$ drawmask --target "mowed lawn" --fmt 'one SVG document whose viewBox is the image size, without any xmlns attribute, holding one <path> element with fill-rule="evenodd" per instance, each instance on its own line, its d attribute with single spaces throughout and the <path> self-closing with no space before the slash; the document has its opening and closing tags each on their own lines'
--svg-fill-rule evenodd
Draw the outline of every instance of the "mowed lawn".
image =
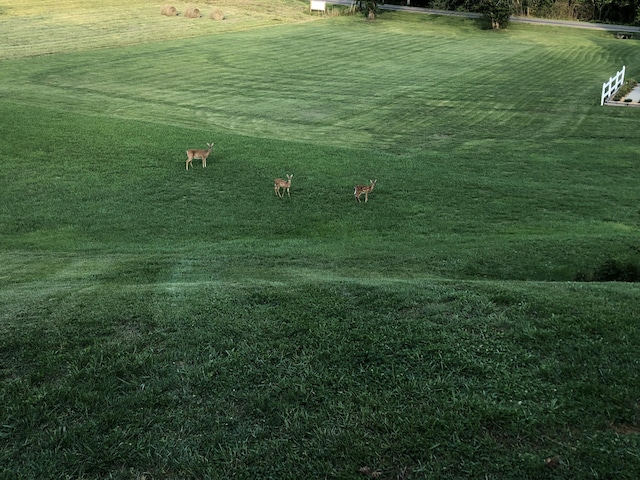
<svg viewBox="0 0 640 480">
<path fill-rule="evenodd" d="M 359 16 L 308 14 L 308 2 L 292 0 L 201 3 L 202 18 L 162 17 L 159 4 L 136 1 L 37 3 L 10 0 L 0 7 L 0 473 L 3 478 L 523 478 L 638 478 L 640 474 L 640 376 L 637 283 L 577 281 L 617 265 L 640 266 L 639 156 L 640 108 L 600 107 L 600 85 L 625 64 L 628 77 L 640 78 L 640 43 L 605 32 L 513 24 L 507 31 L 482 31 L 474 20 L 388 12 L 372 23 Z M 186 149 L 204 147 L 216 142 L 205 168 L 185 169 Z M 367 204 L 354 201 L 353 186 L 378 180 Z M 276 197 L 272 180 L 292 173 L 291 196 Z M 212 8 L 224 10 L 224 21 L 207 18 Z"/>
</svg>

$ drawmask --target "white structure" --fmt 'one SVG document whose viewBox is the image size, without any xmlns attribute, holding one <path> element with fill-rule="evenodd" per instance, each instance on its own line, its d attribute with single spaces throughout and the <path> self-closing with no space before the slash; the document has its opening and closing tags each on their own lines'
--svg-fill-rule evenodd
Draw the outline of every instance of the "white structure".
<svg viewBox="0 0 640 480">
<path fill-rule="evenodd" d="M 326 10 L 326 1 L 316 0 L 310 0 L 310 12 L 315 11 L 320 11 L 325 12 Z"/>
<path fill-rule="evenodd" d="M 626 67 L 623 65 L 622 70 L 618 71 L 614 77 L 610 77 L 608 82 L 603 83 L 601 98 L 601 106 L 613 96 L 622 85 L 624 82 L 625 71 Z"/>
</svg>

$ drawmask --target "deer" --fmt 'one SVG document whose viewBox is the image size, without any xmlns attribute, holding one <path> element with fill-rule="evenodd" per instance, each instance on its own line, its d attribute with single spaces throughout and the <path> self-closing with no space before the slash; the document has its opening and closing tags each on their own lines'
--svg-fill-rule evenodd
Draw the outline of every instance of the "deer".
<svg viewBox="0 0 640 480">
<path fill-rule="evenodd" d="M 370 185 L 356 185 L 354 191 L 354 196 L 356 201 L 360 203 L 360 197 L 364 192 L 365 196 L 365 204 L 368 200 L 368 194 L 373 191 L 377 181 L 377 180 L 370 180 Z"/>
<path fill-rule="evenodd" d="M 291 180 L 294 174 L 287 174 L 287 179 L 286 181 L 280 178 L 276 178 L 274 181 L 274 186 L 275 194 L 283 198 L 285 190 L 290 198 L 290 190 Z M 280 190 L 282 187 L 282 194 L 280 194 Z"/>
<path fill-rule="evenodd" d="M 192 159 L 201 159 L 203 168 L 207 167 L 206 166 L 206 162 L 207 158 L 211 152 L 213 147 L 214 143 L 207 143 L 208 146 L 208 150 L 194 149 L 190 149 L 186 151 L 187 156 L 186 165 L 186 169 L 188 170 L 190 164 L 193 168 Z"/>
</svg>

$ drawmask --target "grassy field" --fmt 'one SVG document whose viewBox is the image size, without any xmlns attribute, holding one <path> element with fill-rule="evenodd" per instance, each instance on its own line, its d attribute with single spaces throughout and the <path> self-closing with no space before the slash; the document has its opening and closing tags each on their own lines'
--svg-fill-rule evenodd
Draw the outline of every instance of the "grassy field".
<svg viewBox="0 0 640 480">
<path fill-rule="evenodd" d="M 160 5 L 141 0 L 39 2 L 5 0 L 0 11 L 0 479 L 168 479 L 239 478 L 524 479 L 639 478 L 640 472 L 640 341 L 637 283 L 582 281 L 613 265 L 640 265 L 639 158 L 640 109 L 599 107 L 600 85 L 625 64 L 629 77 L 640 78 L 640 44 L 603 32 L 520 25 L 498 32 L 480 30 L 474 20 L 394 13 L 368 23 L 361 16 L 309 16 L 306 0 L 255 0 L 202 2 L 200 19 L 160 16 Z M 216 142 L 206 168 L 185 169 L 186 148 L 205 148 L 208 142 Z M 294 173 L 290 198 L 275 197 L 272 179 Z M 353 201 L 353 185 L 378 179 L 367 204 Z M 225 11 L 223 22 L 207 18 L 212 7 Z"/>
</svg>

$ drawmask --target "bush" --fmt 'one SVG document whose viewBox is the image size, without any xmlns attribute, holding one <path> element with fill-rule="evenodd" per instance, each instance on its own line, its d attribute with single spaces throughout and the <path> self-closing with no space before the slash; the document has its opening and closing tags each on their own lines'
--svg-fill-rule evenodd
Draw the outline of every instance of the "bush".
<svg viewBox="0 0 640 480">
<path fill-rule="evenodd" d="M 510 7 L 507 0 L 483 0 L 480 6 L 480 11 L 483 15 L 483 20 L 485 24 L 486 28 L 497 29 L 503 29 L 508 27 L 510 20 Z"/>
<path fill-rule="evenodd" d="M 358 0 L 358 8 L 363 14 L 363 15 L 369 19 L 373 19 L 378 15 L 379 11 L 378 3 L 382 3 L 377 0 Z"/>
<path fill-rule="evenodd" d="M 637 84 L 637 80 L 630 78 L 625 80 L 619 90 L 614 94 L 613 99 L 615 101 L 619 101 L 633 90 Z"/>
</svg>

